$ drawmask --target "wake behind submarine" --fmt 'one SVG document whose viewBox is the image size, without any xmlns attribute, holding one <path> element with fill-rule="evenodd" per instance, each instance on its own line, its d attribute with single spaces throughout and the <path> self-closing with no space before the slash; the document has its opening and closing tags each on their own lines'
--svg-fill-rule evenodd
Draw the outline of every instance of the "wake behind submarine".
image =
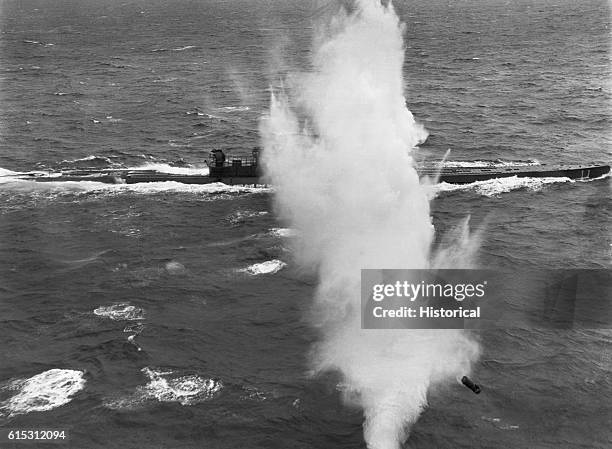
<svg viewBox="0 0 612 449">
<path fill-rule="evenodd" d="M 250 185 L 265 184 L 260 163 L 260 148 L 254 148 L 249 157 L 236 157 L 228 158 L 222 150 L 212 150 L 208 162 L 209 174 L 181 174 L 161 172 L 153 169 L 103 169 L 89 168 L 51 172 L 31 172 L 17 174 L 14 178 L 39 182 L 91 181 L 115 184 L 127 184 L 170 181 L 188 184 L 205 184 L 219 182 L 231 185 Z M 551 177 L 575 179 L 595 179 L 610 173 L 610 165 L 604 164 L 574 165 L 559 164 L 521 165 L 508 164 L 502 167 L 496 166 L 493 161 L 483 166 L 444 167 L 439 163 L 418 164 L 416 168 L 420 176 L 451 184 L 465 184 L 499 178 L 520 177 L 546 178 Z"/>
</svg>

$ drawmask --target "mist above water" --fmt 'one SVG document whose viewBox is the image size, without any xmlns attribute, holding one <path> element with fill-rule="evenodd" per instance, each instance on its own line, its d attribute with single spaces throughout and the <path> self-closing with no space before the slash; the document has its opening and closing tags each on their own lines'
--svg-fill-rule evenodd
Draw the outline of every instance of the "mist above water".
<svg viewBox="0 0 612 449">
<path fill-rule="evenodd" d="M 448 258 L 433 256 L 431 249 L 434 236 L 427 187 L 420 184 L 410 151 L 428 135 L 406 107 L 402 69 L 404 61 L 403 28 L 391 4 L 384 6 L 377 0 L 358 0 L 351 11 L 338 14 L 316 36 L 313 52 L 312 70 L 305 74 L 293 74 L 288 91 L 277 91 L 272 96 L 269 114 L 262 120 L 261 129 L 264 145 L 263 160 L 267 175 L 276 187 L 276 211 L 297 230 L 295 258 L 302 267 L 316 271 L 319 277 L 312 322 L 321 332 L 320 342 L 313 350 L 312 365 L 315 372 L 332 370 L 342 373 L 345 399 L 362 407 L 364 412 L 364 436 L 369 448 L 398 448 L 427 403 L 427 391 L 434 384 L 452 381 L 469 372 L 471 362 L 478 356 L 478 345 L 460 330 L 362 330 L 360 319 L 360 270 L 364 268 L 427 268 Z M 447 244 L 444 249 L 449 257 L 455 248 L 468 248 L 467 240 L 457 245 Z M 453 253 L 453 260 L 461 266 L 461 256 Z M 468 230 L 460 232 L 462 239 L 470 239 Z"/>
</svg>

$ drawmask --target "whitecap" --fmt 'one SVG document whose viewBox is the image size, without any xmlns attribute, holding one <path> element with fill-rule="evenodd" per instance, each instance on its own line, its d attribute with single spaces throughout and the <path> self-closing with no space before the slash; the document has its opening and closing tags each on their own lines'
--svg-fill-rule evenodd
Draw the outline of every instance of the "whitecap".
<svg viewBox="0 0 612 449">
<path fill-rule="evenodd" d="M 113 162 L 107 157 L 94 155 L 90 155 L 85 157 L 72 160 L 63 160 L 59 163 L 62 164 L 70 164 L 79 162 L 96 161 L 101 161 L 110 164 Z"/>
<path fill-rule="evenodd" d="M 211 114 L 198 111 L 189 111 L 185 113 L 187 114 L 185 115 L 194 115 L 200 117 L 205 117 L 209 119 L 220 120 L 222 120 L 222 118 L 218 116 Z"/>
<path fill-rule="evenodd" d="M 17 389 L 18 393 L 0 404 L 0 410 L 5 411 L 11 416 L 33 412 L 46 411 L 54 409 L 70 402 L 75 394 L 85 387 L 84 371 L 61 369 L 51 369 L 27 379 L 19 379 L 12 382 L 8 389 Z"/>
<path fill-rule="evenodd" d="M 250 110 L 250 107 L 246 106 L 225 106 L 227 107 L 222 107 L 218 109 L 220 109 L 229 112 L 242 112 Z"/>
<path fill-rule="evenodd" d="M 117 321 L 127 321 L 144 320 L 144 310 L 127 303 L 120 303 L 107 306 L 101 306 L 92 311 L 95 315 L 111 319 Z"/>
<path fill-rule="evenodd" d="M 243 210 L 239 210 L 228 216 L 228 221 L 232 224 L 236 225 L 242 223 L 248 219 L 266 215 L 269 213 L 266 211 L 261 211 Z"/>
<path fill-rule="evenodd" d="M 238 270 L 251 275 L 274 274 L 284 268 L 287 264 L 281 260 L 276 259 L 272 260 L 259 263 L 253 264 L 246 268 Z"/>
<path fill-rule="evenodd" d="M 188 46 L 174 48 L 171 50 L 176 51 L 182 51 L 192 49 L 197 47 L 193 45 L 186 45 Z"/>
<path fill-rule="evenodd" d="M 192 165 L 185 167 L 177 167 L 162 163 L 150 163 L 139 166 L 129 168 L 136 170 L 154 170 L 161 173 L 175 174 L 188 175 L 200 175 L 205 176 L 209 174 L 209 167 L 206 165 L 198 165 L 194 166 Z"/>
<path fill-rule="evenodd" d="M 296 236 L 297 234 L 295 230 L 288 228 L 273 228 L 269 230 L 269 234 L 275 237 L 287 238 Z"/>
<path fill-rule="evenodd" d="M 187 144 L 177 143 L 176 141 L 170 140 L 169 139 L 168 143 L 171 147 L 178 148 L 187 148 L 190 146 Z"/>
<path fill-rule="evenodd" d="M 188 273 L 184 265 L 179 262 L 175 261 L 170 261 L 165 264 L 165 268 L 167 272 L 171 275 L 180 275 Z"/>
</svg>

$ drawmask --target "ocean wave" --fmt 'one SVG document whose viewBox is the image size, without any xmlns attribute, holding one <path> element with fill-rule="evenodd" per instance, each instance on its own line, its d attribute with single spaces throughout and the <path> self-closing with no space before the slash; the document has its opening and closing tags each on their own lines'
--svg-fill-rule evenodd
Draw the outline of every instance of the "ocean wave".
<svg viewBox="0 0 612 449">
<path fill-rule="evenodd" d="M 534 166 L 541 165 L 540 161 L 535 159 L 531 160 L 517 160 L 517 161 L 497 159 L 493 161 L 485 160 L 461 161 L 444 161 L 442 164 L 443 167 L 476 167 L 480 168 L 485 167 L 485 168 L 502 167 L 527 166 Z"/>
<path fill-rule="evenodd" d="M 502 418 L 491 417 L 481 416 L 482 420 L 491 424 L 495 427 L 501 430 L 517 430 L 521 427 L 518 425 L 513 425 L 505 423 L 500 419 Z"/>
<path fill-rule="evenodd" d="M 251 107 L 247 106 L 225 106 L 227 107 L 222 107 L 217 109 L 222 110 L 228 112 L 240 112 L 249 111 Z"/>
<path fill-rule="evenodd" d="M 129 321 L 144 320 L 144 310 L 128 303 L 121 303 L 108 306 L 101 306 L 92 311 L 96 315 L 116 321 Z"/>
<path fill-rule="evenodd" d="M 149 163 L 136 167 L 132 167 L 129 169 L 140 170 L 154 170 L 161 173 L 175 174 L 188 175 L 202 175 L 204 176 L 209 174 L 209 167 L 206 165 L 193 166 L 193 165 L 182 167 L 170 166 L 172 165 L 161 163 Z"/>
<path fill-rule="evenodd" d="M 187 274 L 188 272 L 185 266 L 179 262 L 177 261 L 172 260 L 172 261 L 167 262 L 164 267 L 167 273 L 174 276 L 183 275 Z"/>
<path fill-rule="evenodd" d="M 77 97 L 81 97 L 85 94 L 79 92 L 75 92 L 71 91 L 72 92 L 61 91 L 57 91 L 53 93 L 53 95 L 58 96 L 68 96 Z M 78 103 L 76 100 L 75 103 Z"/>
<path fill-rule="evenodd" d="M 76 370 L 60 369 L 52 369 L 26 379 L 18 379 L 10 382 L 2 389 L 15 390 L 19 392 L 0 404 L 0 413 L 7 414 L 11 416 L 33 412 L 48 411 L 61 406 L 71 401 L 73 396 L 85 386 L 84 372 Z"/>
<path fill-rule="evenodd" d="M 169 78 L 158 79 L 151 81 L 154 83 L 165 83 L 172 82 L 178 80 L 178 78 L 176 77 L 167 77 Z"/>
<path fill-rule="evenodd" d="M 184 406 L 189 406 L 212 399 L 217 396 L 223 388 L 222 380 L 211 378 L 207 378 L 197 375 L 177 375 L 172 371 L 163 371 L 146 367 L 141 370 L 150 380 L 146 385 L 137 387 L 133 394 L 105 401 L 105 406 L 112 409 L 136 408 L 152 400 L 156 400 L 160 402 L 177 402 Z"/>
<path fill-rule="evenodd" d="M 238 210 L 229 215 L 226 219 L 233 225 L 238 225 L 244 223 L 247 219 L 252 218 L 263 216 L 269 213 L 266 211 L 239 210 Z"/>
<path fill-rule="evenodd" d="M 41 45 L 45 47 L 48 47 L 56 45 L 52 43 L 47 43 L 39 41 L 33 40 L 25 39 L 21 42 L 28 44 L 35 45 Z"/>
<path fill-rule="evenodd" d="M 459 57 L 452 60 L 455 62 L 468 62 L 477 61 L 481 59 L 478 57 Z"/>
<path fill-rule="evenodd" d="M 172 51 L 183 51 L 196 48 L 198 47 L 194 45 L 188 45 L 181 47 L 173 48 Z"/>
<path fill-rule="evenodd" d="M 250 265 L 246 268 L 237 271 L 242 272 L 252 275 L 274 274 L 283 269 L 287 264 L 281 260 L 275 259 L 267 261 Z"/>
<path fill-rule="evenodd" d="M 242 389 L 245 393 L 240 396 L 240 400 L 244 400 L 263 401 L 267 399 L 266 393 L 252 386 L 243 386 Z"/>
<path fill-rule="evenodd" d="M 275 237 L 287 238 L 296 236 L 297 234 L 298 233 L 294 230 L 289 228 L 273 228 L 269 230 L 269 234 Z"/>
<path fill-rule="evenodd" d="M 90 155 L 85 157 L 69 160 L 62 160 L 59 165 L 70 165 L 79 164 L 83 162 L 100 164 L 104 164 L 111 165 L 112 161 L 109 157 L 94 155 Z M 92 165 L 88 165 L 89 168 Z"/>
<path fill-rule="evenodd" d="M 125 184 L 110 184 L 93 181 L 53 181 L 39 182 L 21 179 L 16 175 L 0 176 L 0 183 L 5 191 L 28 193 L 35 195 L 46 194 L 54 196 L 66 194 L 70 195 L 87 194 L 137 194 L 144 195 L 171 192 L 176 193 L 184 193 L 198 195 L 219 195 L 226 194 L 230 195 L 245 194 L 266 193 L 271 191 L 271 187 L 258 187 L 238 185 L 228 185 L 221 182 L 205 184 L 187 184 L 171 181 Z"/>
<path fill-rule="evenodd" d="M 186 115 L 194 115 L 200 117 L 205 117 L 209 119 L 222 120 L 224 120 L 220 117 L 212 114 L 202 112 L 196 109 L 197 110 L 192 111 L 188 111 L 187 110 Z"/>
<path fill-rule="evenodd" d="M 157 52 L 178 51 L 183 51 L 198 48 L 197 46 L 193 45 L 187 45 L 187 46 L 172 48 L 171 49 L 163 47 L 157 48 L 152 49 L 151 52 Z"/>
<path fill-rule="evenodd" d="M 179 143 L 174 140 L 169 140 L 168 143 L 171 146 L 169 147 L 180 148 L 188 148 L 189 146 L 189 144 Z"/>
</svg>

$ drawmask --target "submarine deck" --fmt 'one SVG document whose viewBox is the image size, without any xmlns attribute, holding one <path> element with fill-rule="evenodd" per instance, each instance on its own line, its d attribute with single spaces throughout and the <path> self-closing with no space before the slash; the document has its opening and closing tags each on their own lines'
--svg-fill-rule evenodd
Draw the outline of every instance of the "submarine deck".
<svg viewBox="0 0 612 449">
<path fill-rule="evenodd" d="M 205 184 L 219 182 L 231 185 L 250 185 L 266 183 L 258 176 L 216 176 L 200 174 L 176 174 L 160 172 L 155 170 L 115 169 L 82 169 L 51 173 L 32 172 L 18 175 L 18 179 L 40 182 L 87 181 L 109 183 L 113 184 L 124 183 L 131 184 L 135 183 L 171 181 L 188 184 Z M 610 173 L 610 165 L 552 165 L 493 167 L 441 167 L 431 164 L 417 167 L 417 171 L 421 177 L 427 177 L 442 182 L 454 184 L 464 184 L 498 178 L 517 177 L 566 177 L 572 179 L 589 179 L 598 178 Z"/>
<path fill-rule="evenodd" d="M 610 165 L 553 165 L 541 164 L 543 165 L 529 166 L 487 167 L 449 167 L 437 168 L 433 166 L 424 166 L 417 169 L 421 177 L 425 176 L 436 179 L 440 182 L 444 182 L 452 184 L 464 184 L 498 178 L 515 177 L 534 177 L 538 178 L 549 177 L 566 177 L 572 179 L 591 179 L 603 176 L 610 172 Z"/>
</svg>

